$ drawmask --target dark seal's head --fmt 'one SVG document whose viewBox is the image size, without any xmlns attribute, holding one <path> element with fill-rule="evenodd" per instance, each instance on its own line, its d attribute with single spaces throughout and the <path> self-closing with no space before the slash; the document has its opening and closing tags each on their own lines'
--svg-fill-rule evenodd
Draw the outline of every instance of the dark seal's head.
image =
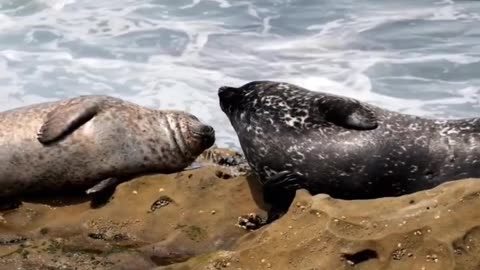
<svg viewBox="0 0 480 270">
<path fill-rule="evenodd" d="M 279 133 L 282 128 L 289 132 L 295 129 L 298 131 L 305 125 L 310 123 L 313 115 L 311 111 L 315 109 L 314 99 L 310 98 L 313 92 L 300 90 L 300 88 L 291 84 L 271 81 L 252 81 L 237 88 L 233 87 L 225 86 L 220 87 L 218 91 L 220 106 L 223 111 L 229 119 L 234 129 L 240 137 L 249 137 L 255 134 L 265 133 L 268 129 L 272 129 Z"/>
<path fill-rule="evenodd" d="M 345 97 L 308 90 L 299 86 L 283 82 L 265 81 L 252 81 L 238 88 L 224 86 L 219 89 L 218 93 L 222 110 L 230 119 L 237 131 L 236 122 L 247 124 L 249 130 L 257 127 L 272 126 L 274 122 L 276 127 L 282 126 L 291 131 L 297 131 L 324 128 L 333 128 L 337 130 L 342 128 L 350 130 L 372 130 L 378 126 L 378 120 L 375 111 L 372 107 L 357 100 Z"/>
<path fill-rule="evenodd" d="M 233 87 L 225 86 L 219 87 L 218 94 L 220 102 L 220 106 L 223 112 L 230 116 L 241 110 L 244 110 L 253 101 L 257 98 L 259 93 L 275 85 L 275 82 L 265 81 L 254 81 L 237 88 Z"/>
</svg>

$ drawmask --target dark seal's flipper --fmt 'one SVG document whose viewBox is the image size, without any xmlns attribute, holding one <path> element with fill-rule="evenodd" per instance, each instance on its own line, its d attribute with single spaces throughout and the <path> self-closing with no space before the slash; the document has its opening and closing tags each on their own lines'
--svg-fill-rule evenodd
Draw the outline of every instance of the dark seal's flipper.
<svg viewBox="0 0 480 270">
<path fill-rule="evenodd" d="M 299 174 L 289 171 L 284 171 L 277 173 L 267 178 L 264 183 L 264 187 L 273 188 L 280 188 L 288 190 L 292 189 L 296 190 L 297 189 L 303 188 L 303 182 L 304 182 Z"/>
<path fill-rule="evenodd" d="M 71 133 L 95 116 L 100 110 L 99 102 L 96 100 L 90 100 L 87 99 L 83 100 L 75 100 L 75 103 L 72 102 L 60 105 L 47 114 L 47 119 L 38 131 L 37 138 L 42 144 L 48 144 L 54 142 Z"/>
<path fill-rule="evenodd" d="M 268 223 L 272 222 L 280 217 L 286 213 L 291 204 L 294 199 L 297 189 L 306 188 L 304 178 L 299 174 L 294 172 L 286 171 L 282 171 L 266 179 L 263 185 L 263 189 L 264 201 L 271 205 L 271 209 L 269 210 L 267 222 Z"/>
<path fill-rule="evenodd" d="M 370 108 L 362 104 L 358 101 L 348 98 L 328 96 L 319 100 L 318 103 L 319 112 L 325 115 L 325 120 L 346 128 L 361 130 L 375 129 L 378 125 L 378 120 L 374 111 Z"/>
</svg>

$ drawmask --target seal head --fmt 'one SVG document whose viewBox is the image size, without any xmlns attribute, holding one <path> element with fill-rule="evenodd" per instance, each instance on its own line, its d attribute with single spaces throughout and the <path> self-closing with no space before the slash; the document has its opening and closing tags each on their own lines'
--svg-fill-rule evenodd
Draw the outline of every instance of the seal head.
<svg viewBox="0 0 480 270">
<path fill-rule="evenodd" d="M 330 123 L 340 126 L 360 130 L 365 130 L 374 129 L 379 125 L 373 110 L 357 101 L 356 100 L 332 95 L 328 96 L 315 96 L 315 92 L 305 93 L 308 97 L 309 93 L 312 99 L 306 99 L 301 96 L 295 98 L 295 94 L 302 90 L 297 87 L 290 90 L 291 86 L 287 84 L 281 84 L 270 81 L 254 81 L 246 84 L 239 88 L 224 86 L 220 87 L 218 93 L 222 110 L 230 117 L 234 117 L 238 116 L 248 108 L 256 109 L 255 107 L 262 105 L 261 111 L 277 110 L 292 109 L 286 113 L 284 118 L 293 120 L 298 117 L 305 117 L 303 123 L 307 119 L 326 125 Z M 307 105 L 311 114 L 304 110 Z M 295 107 L 298 107 L 298 113 L 295 113 Z M 299 106 L 295 105 L 300 102 Z"/>
</svg>

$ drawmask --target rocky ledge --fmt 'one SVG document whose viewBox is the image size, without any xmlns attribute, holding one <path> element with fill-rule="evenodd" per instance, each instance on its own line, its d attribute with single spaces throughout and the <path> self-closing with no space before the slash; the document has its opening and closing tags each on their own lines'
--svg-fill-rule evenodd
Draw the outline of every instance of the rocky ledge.
<svg viewBox="0 0 480 270">
<path fill-rule="evenodd" d="M 446 269 L 480 269 L 480 181 L 469 179 L 447 183 L 430 190 L 395 198 L 349 201 L 334 199 L 323 194 L 312 196 L 304 190 L 299 190 L 287 214 L 270 224 L 261 226 L 269 207 L 262 202 L 261 191 L 255 179 L 244 172 L 244 165 L 238 163 L 238 154 L 222 149 L 215 149 L 203 155 L 200 168 L 169 175 L 156 175 L 141 177 L 119 185 L 110 201 L 101 207 L 92 208 L 91 203 L 83 198 L 59 199 L 53 202 L 26 202 L 18 209 L 2 213 L 0 217 L 0 269 L 238 269 L 417 269 L 421 270 Z"/>
</svg>

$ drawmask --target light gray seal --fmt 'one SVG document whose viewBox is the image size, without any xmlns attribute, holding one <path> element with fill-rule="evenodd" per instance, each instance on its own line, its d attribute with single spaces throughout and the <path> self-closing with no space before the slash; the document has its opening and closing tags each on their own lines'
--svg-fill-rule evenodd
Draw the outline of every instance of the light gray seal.
<svg viewBox="0 0 480 270">
<path fill-rule="evenodd" d="M 216 136 L 213 127 L 201 123 L 197 117 L 186 112 L 170 110 L 155 110 L 113 97 L 97 95 L 86 95 L 55 102 L 41 103 L 6 111 L 0 113 L 0 198 L 4 205 L 9 203 L 14 198 L 21 195 L 46 192 L 59 194 L 71 190 L 84 190 L 88 193 L 95 193 L 114 186 L 130 177 L 152 173 L 171 173 L 180 171 L 188 166 L 206 149 L 213 145 Z"/>
<path fill-rule="evenodd" d="M 274 201 L 284 196 L 292 198 L 294 189 L 305 188 L 313 194 L 325 193 L 335 198 L 348 199 L 365 199 L 401 195 L 431 188 L 447 181 L 480 176 L 480 118 L 452 120 L 434 120 L 390 111 L 349 98 L 318 92 L 314 92 L 292 84 L 270 81 L 253 81 L 238 88 L 223 86 L 218 91 L 221 107 L 230 120 L 237 134 L 243 151 L 248 162 L 263 183 L 266 191 L 272 191 L 270 200 Z M 282 191 L 290 195 L 280 195 Z"/>
</svg>

